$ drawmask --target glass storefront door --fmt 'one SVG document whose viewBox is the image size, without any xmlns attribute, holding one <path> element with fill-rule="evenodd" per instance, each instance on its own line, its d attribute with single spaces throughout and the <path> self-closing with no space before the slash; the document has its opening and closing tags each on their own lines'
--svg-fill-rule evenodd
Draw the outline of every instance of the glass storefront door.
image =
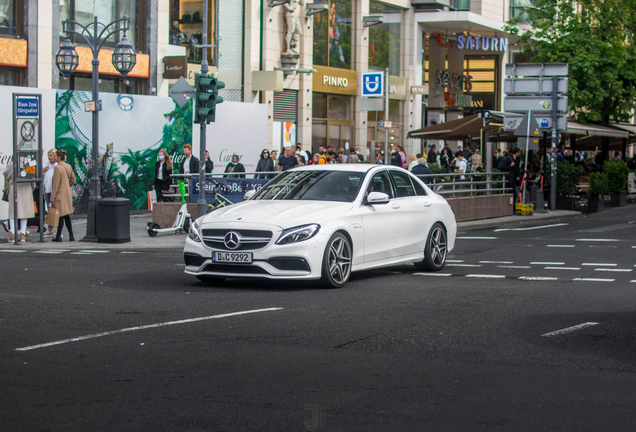
<svg viewBox="0 0 636 432">
<path fill-rule="evenodd" d="M 353 97 L 349 96 L 320 93 L 313 93 L 313 110 L 312 143 L 313 151 L 317 152 L 320 145 L 331 146 L 336 153 L 340 148 L 354 150 L 354 128 L 353 113 L 352 109 L 353 105 Z"/>
</svg>

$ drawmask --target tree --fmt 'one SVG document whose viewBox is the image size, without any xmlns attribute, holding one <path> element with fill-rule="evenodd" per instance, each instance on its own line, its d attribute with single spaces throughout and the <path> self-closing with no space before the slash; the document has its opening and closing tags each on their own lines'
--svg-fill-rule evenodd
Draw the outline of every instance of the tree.
<svg viewBox="0 0 636 432">
<path fill-rule="evenodd" d="M 509 21 L 505 28 L 509 33 L 520 34 L 520 41 L 524 48 L 524 54 L 529 55 L 532 62 L 563 62 L 569 64 L 569 106 L 575 120 L 585 124 L 592 122 L 608 125 L 612 121 L 629 121 L 635 106 L 636 58 L 634 0 L 534 0 L 535 7 L 527 11 L 530 29 L 525 31 L 516 27 L 517 19 Z"/>
</svg>

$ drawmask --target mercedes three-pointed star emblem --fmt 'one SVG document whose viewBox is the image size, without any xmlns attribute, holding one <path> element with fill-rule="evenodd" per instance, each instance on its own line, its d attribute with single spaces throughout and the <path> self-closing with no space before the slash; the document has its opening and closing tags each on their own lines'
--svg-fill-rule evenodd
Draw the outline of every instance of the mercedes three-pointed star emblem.
<svg viewBox="0 0 636 432">
<path fill-rule="evenodd" d="M 224 245 L 225 245 L 227 249 L 234 250 L 239 248 L 241 244 L 239 236 L 236 232 L 230 231 L 225 235 L 224 240 Z"/>
</svg>

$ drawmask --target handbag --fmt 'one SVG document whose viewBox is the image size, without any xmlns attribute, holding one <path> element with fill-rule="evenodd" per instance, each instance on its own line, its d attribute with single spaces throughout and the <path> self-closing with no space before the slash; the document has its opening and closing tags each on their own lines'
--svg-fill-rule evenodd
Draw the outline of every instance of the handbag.
<svg viewBox="0 0 636 432">
<path fill-rule="evenodd" d="M 8 196 L 8 188 L 3 191 L 2 201 L 6 201 L 7 202 L 9 201 Z"/>
<path fill-rule="evenodd" d="M 46 224 L 50 226 L 51 227 L 57 227 L 59 222 L 59 209 L 50 206 L 46 217 Z"/>
</svg>

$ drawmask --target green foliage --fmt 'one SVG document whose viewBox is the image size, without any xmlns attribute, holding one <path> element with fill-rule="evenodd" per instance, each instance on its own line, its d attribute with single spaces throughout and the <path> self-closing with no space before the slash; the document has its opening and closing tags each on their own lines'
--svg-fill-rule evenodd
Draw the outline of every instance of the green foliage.
<svg viewBox="0 0 636 432">
<path fill-rule="evenodd" d="M 603 165 L 603 172 L 607 174 L 608 178 L 609 186 L 609 191 L 612 193 L 619 193 L 624 191 L 627 185 L 627 178 L 630 171 L 628 166 L 626 162 L 622 161 L 614 162 L 609 161 L 605 161 Z"/>
<path fill-rule="evenodd" d="M 435 163 L 432 163 L 428 165 L 428 166 L 434 174 L 441 174 L 445 173 L 443 169 L 439 164 Z"/>
<path fill-rule="evenodd" d="M 574 120 L 583 122 L 596 121 L 606 125 L 611 121 L 628 121 L 635 106 L 636 48 L 634 36 L 636 25 L 633 0 L 625 1 L 587 0 L 582 2 L 573 0 L 535 0 L 533 9 L 526 10 L 531 29 L 520 35 L 520 41 L 524 46 L 524 53 L 531 56 L 532 62 L 563 62 L 569 64 L 569 107 L 574 113 Z M 521 33 L 515 25 L 518 20 L 510 20 L 504 30 L 514 34 Z"/>
<path fill-rule="evenodd" d="M 579 182 L 584 172 L 582 167 L 579 165 L 574 165 L 567 162 L 562 162 L 557 165 L 557 193 L 561 195 L 568 195 L 574 193 L 575 187 Z"/>
<path fill-rule="evenodd" d="M 606 173 L 591 172 L 590 175 L 590 187 L 587 193 L 588 197 L 598 197 L 600 200 L 604 194 L 609 192 L 609 186 L 608 177 Z"/>
</svg>

